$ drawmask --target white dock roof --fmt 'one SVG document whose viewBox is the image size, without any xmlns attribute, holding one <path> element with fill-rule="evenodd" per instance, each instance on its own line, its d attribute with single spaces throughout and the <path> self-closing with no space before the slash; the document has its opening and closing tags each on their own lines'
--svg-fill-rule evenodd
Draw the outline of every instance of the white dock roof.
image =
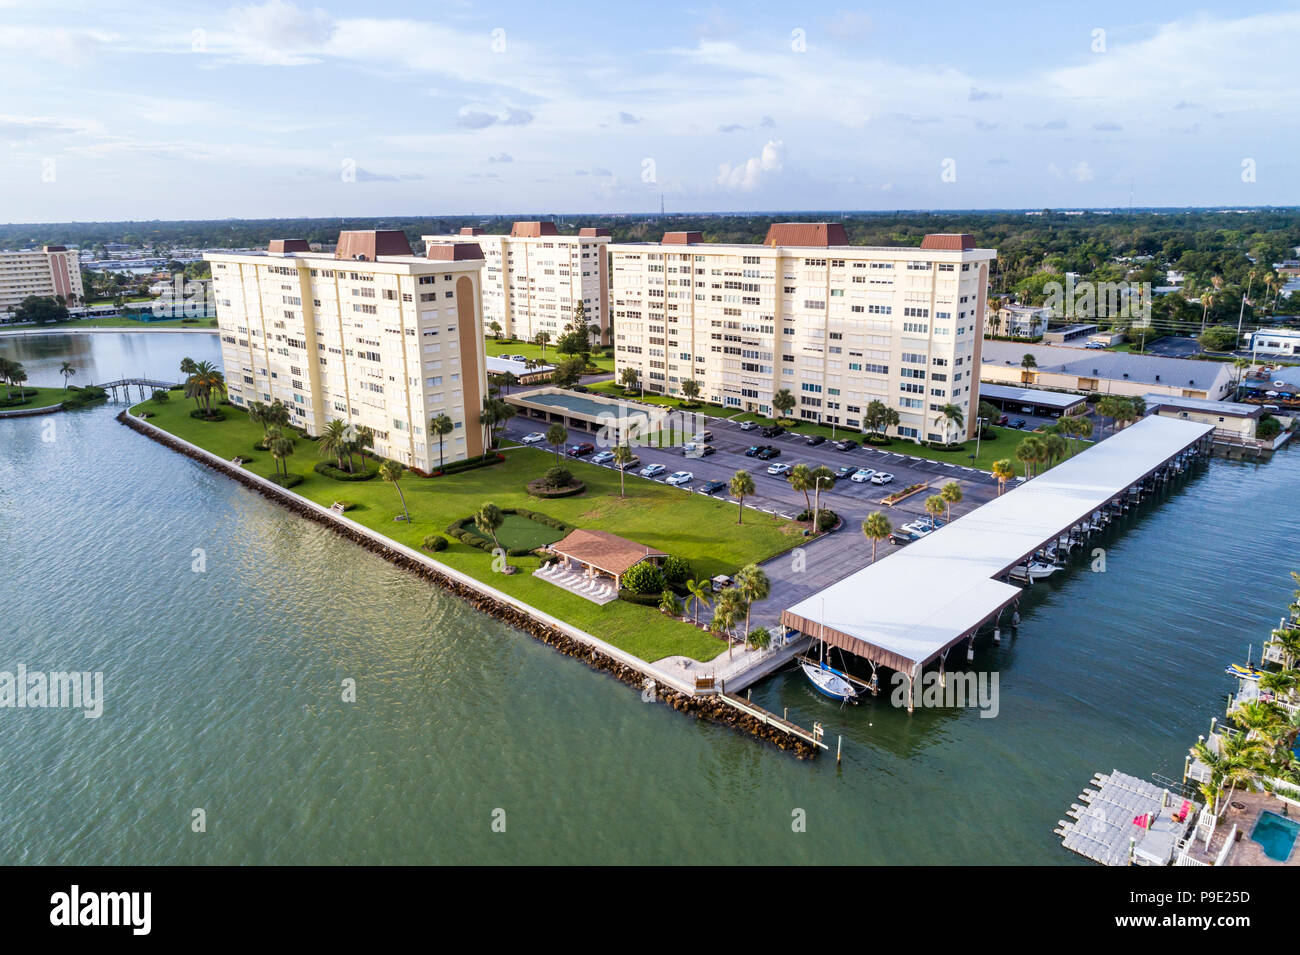
<svg viewBox="0 0 1300 955">
<path fill-rule="evenodd" d="M 917 541 L 788 608 L 781 617 L 784 624 L 890 668 L 908 670 L 919 667 L 975 631 L 987 619 L 1019 595 L 1020 588 L 994 579 L 1085 518 L 1213 430 L 1212 426 L 1151 415 Z"/>
</svg>

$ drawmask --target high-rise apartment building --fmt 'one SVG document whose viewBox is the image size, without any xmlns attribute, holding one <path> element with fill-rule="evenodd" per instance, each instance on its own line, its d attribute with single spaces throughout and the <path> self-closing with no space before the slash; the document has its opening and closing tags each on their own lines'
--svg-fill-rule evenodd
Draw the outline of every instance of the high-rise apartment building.
<svg viewBox="0 0 1300 955">
<path fill-rule="evenodd" d="M 80 270 L 78 252 L 61 246 L 46 246 L 37 251 L 0 252 L 0 313 L 11 313 L 26 297 L 33 296 L 53 299 L 61 297 L 67 305 L 80 304 L 84 297 L 83 285 Z"/>
<path fill-rule="evenodd" d="M 855 429 L 863 428 L 865 407 L 875 399 L 899 412 L 898 436 L 920 440 L 944 440 L 959 436 L 939 418 L 949 403 L 962 410 L 968 434 L 974 434 L 988 270 L 997 252 L 975 248 L 971 235 L 928 234 L 919 248 L 850 246 L 843 225 L 828 223 L 773 223 L 762 245 L 703 243 L 698 232 L 670 232 L 658 243 L 611 244 L 611 305 L 617 369 L 633 368 L 648 391 L 680 395 L 683 381 L 697 381 L 703 400 L 739 410 L 771 414 L 773 394 L 787 388 L 796 400 L 792 416 Z"/>
<path fill-rule="evenodd" d="M 555 343 L 571 320 L 578 301 L 584 302 L 586 324 L 600 329 L 593 343 L 608 344 L 609 327 L 607 246 L 610 240 L 607 229 L 581 228 L 577 235 L 560 235 L 553 221 L 515 221 L 509 235 L 488 235 L 475 228 L 463 228 L 458 235 L 424 236 L 425 242 L 474 242 L 482 248 L 485 260 L 483 304 L 484 332 L 491 334 L 491 323 L 496 322 L 504 335 L 531 342 L 539 332 L 545 331 Z"/>
<path fill-rule="evenodd" d="M 438 435 L 430 433 L 429 420 L 443 412 L 452 420 L 455 429 L 442 440 L 447 463 L 483 453 L 484 441 L 479 415 L 488 390 L 481 331 L 481 252 L 474 243 L 431 244 L 423 256 L 415 256 L 401 231 L 341 232 L 336 253 L 311 253 L 305 239 L 273 240 L 264 254 L 206 253 L 211 264 L 227 385 L 231 403 L 241 407 L 280 400 L 291 412 L 292 424 L 318 436 L 331 418 L 340 418 L 375 431 L 375 453 L 426 472 L 437 469 L 440 458 Z"/>
</svg>

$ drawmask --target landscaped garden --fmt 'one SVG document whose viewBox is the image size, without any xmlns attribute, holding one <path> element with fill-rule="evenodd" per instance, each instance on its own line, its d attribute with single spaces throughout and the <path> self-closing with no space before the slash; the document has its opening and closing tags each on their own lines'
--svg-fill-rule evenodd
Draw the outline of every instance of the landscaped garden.
<svg viewBox="0 0 1300 955">
<path fill-rule="evenodd" d="M 579 495 L 541 500 L 526 493 L 527 482 L 543 476 L 556 462 L 550 450 L 531 448 L 509 449 L 502 463 L 470 471 L 423 479 L 406 471 L 398 483 L 402 497 L 389 479 L 342 482 L 316 471 L 320 442 L 291 434 L 294 450 L 277 464 L 300 481 L 292 491 L 328 508 L 337 501 L 348 501 L 347 517 L 417 550 L 431 537 L 447 537 L 447 529 L 491 502 L 500 508 L 539 512 L 571 526 L 607 531 L 686 560 L 695 578 L 706 579 L 719 574 L 733 575 L 746 564 L 760 562 L 801 542 L 803 527 L 762 512 L 748 511 L 738 525 L 736 502 L 686 492 L 629 475 L 621 498 L 618 472 L 575 460 L 564 463 L 586 487 Z M 435 558 L 648 661 L 679 654 L 706 661 L 726 650 L 725 642 L 686 623 L 671 619 L 654 608 L 619 600 L 600 606 L 532 575 L 541 559 L 531 555 L 508 558 L 520 572 L 509 575 L 494 572 L 492 553 L 451 538 Z M 264 431 L 235 406 L 220 405 L 226 419 L 214 422 L 190 416 L 195 404 L 174 392 L 169 402 L 144 401 L 131 410 L 150 414 L 149 423 L 228 460 L 242 456 L 247 470 L 269 479 L 277 467 L 275 458 L 254 450 Z M 514 523 L 514 532 L 543 537 L 559 529 L 527 526 L 535 520 Z M 410 520 L 395 520 L 408 510 Z"/>
<path fill-rule="evenodd" d="M 0 387 L 0 410 L 19 409 L 37 409 L 45 407 L 55 407 L 71 397 L 74 393 L 60 387 L 35 387 L 27 386 L 22 388 L 14 387 L 8 388 L 8 396 L 4 387 Z"/>
<path fill-rule="evenodd" d="M 485 339 L 485 352 L 488 356 L 497 357 L 512 355 L 518 355 L 543 361 L 547 364 L 556 365 L 570 356 L 557 353 L 554 343 L 547 346 L 543 355 L 541 347 L 535 344 L 522 342 L 517 340 L 509 342 L 500 341 L 488 335 Z M 590 355 L 591 364 L 611 374 L 614 370 L 614 360 L 612 356 L 606 357 L 602 349 L 596 348 Z"/>
</svg>

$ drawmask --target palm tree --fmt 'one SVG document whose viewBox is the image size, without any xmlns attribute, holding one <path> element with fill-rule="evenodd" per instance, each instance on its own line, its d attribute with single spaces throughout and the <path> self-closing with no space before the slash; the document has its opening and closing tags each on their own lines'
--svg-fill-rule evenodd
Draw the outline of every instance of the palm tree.
<svg viewBox="0 0 1300 955">
<path fill-rule="evenodd" d="M 1282 655 L 1284 668 L 1289 669 L 1293 668 L 1300 659 L 1300 629 L 1274 629 L 1272 633 L 1272 638 L 1269 642 L 1280 650 Z"/>
<path fill-rule="evenodd" d="M 343 471 L 343 454 L 347 450 L 350 438 L 350 424 L 340 418 L 334 418 L 328 422 L 321 435 L 318 447 L 319 456 L 323 458 L 335 457 L 338 469 Z M 351 471 L 351 461 L 347 470 Z"/>
<path fill-rule="evenodd" d="M 294 441 L 278 432 L 268 439 L 267 449 L 272 456 L 276 463 L 276 474 L 280 473 L 280 465 L 283 464 L 285 477 L 288 477 L 287 458 L 294 452 Z"/>
<path fill-rule="evenodd" d="M 1277 742 L 1280 735 L 1286 732 L 1284 712 L 1276 703 L 1256 700 L 1240 704 L 1231 713 L 1233 721 L 1246 732 L 1249 739 L 1257 740 L 1271 747 Z"/>
<path fill-rule="evenodd" d="M 1022 357 L 1021 363 L 1022 371 L 1022 383 L 1029 384 L 1033 382 L 1033 369 L 1038 368 L 1035 356 L 1031 353 L 1025 353 Z"/>
<path fill-rule="evenodd" d="M 924 505 L 926 512 L 930 515 L 932 524 L 936 523 L 938 518 L 944 514 L 947 504 L 943 497 L 939 495 L 932 495 L 925 500 Z"/>
<path fill-rule="evenodd" d="M 497 536 L 497 531 L 503 524 L 505 515 L 498 506 L 489 501 L 479 507 L 474 516 L 474 523 L 479 531 L 492 537 L 496 549 L 501 550 L 500 542 Z"/>
<path fill-rule="evenodd" d="M 1286 699 L 1290 697 L 1300 681 L 1300 671 L 1289 669 L 1265 673 L 1258 682 L 1259 688 L 1273 693 L 1279 698 Z"/>
<path fill-rule="evenodd" d="M 1203 314 L 1201 328 L 1201 333 L 1204 333 L 1206 325 L 1208 310 L 1213 304 L 1215 297 L 1214 292 L 1206 291 L 1200 297 L 1200 301 L 1203 306 Z"/>
<path fill-rule="evenodd" d="M 6 391 L 6 401 L 11 400 L 10 384 L 12 383 L 11 376 L 17 364 L 11 360 L 0 356 L 0 380 L 4 380 Z"/>
<path fill-rule="evenodd" d="M 951 443 L 947 439 L 954 426 L 959 432 L 964 425 L 964 415 L 960 408 L 952 404 L 946 404 L 940 410 L 934 421 L 936 425 L 943 421 L 943 435 L 945 444 Z"/>
<path fill-rule="evenodd" d="M 889 537 L 892 532 L 892 527 L 887 517 L 879 510 L 869 515 L 862 523 L 862 530 L 865 536 L 872 541 L 872 563 L 875 562 L 878 542 Z"/>
<path fill-rule="evenodd" d="M 556 461 L 557 467 L 560 462 L 560 450 L 567 439 L 568 433 L 562 424 L 557 422 L 550 425 L 546 433 L 546 441 L 555 448 Z"/>
<path fill-rule="evenodd" d="M 769 596 L 771 585 L 768 577 L 763 570 L 753 563 L 746 565 L 735 575 L 734 582 L 735 591 L 739 593 L 745 603 L 745 633 L 748 640 L 750 624 L 750 611 L 753 603 L 765 599 Z"/>
<path fill-rule="evenodd" d="M 625 391 L 631 391 L 636 389 L 638 382 L 638 373 L 636 369 L 630 366 L 625 366 L 621 372 L 619 380 Z"/>
<path fill-rule="evenodd" d="M 732 657 L 733 644 L 732 639 L 732 628 L 741 612 L 748 609 L 739 591 L 735 587 L 725 589 L 718 597 L 714 609 L 713 622 L 721 627 L 728 641 L 728 659 Z"/>
<path fill-rule="evenodd" d="M 519 379 L 513 372 L 506 371 L 501 377 L 501 382 L 505 390 L 504 393 L 508 395 L 510 387 L 518 383 Z"/>
<path fill-rule="evenodd" d="M 739 501 L 738 516 L 738 524 L 743 524 L 743 503 L 745 496 L 755 494 L 756 488 L 753 478 L 748 471 L 742 469 L 735 472 L 729 484 L 729 493 Z"/>
<path fill-rule="evenodd" d="M 69 377 L 76 374 L 76 369 L 68 362 L 64 360 L 58 372 L 65 378 L 65 391 L 67 390 Z"/>
<path fill-rule="evenodd" d="M 494 320 L 489 322 L 488 327 L 492 333 L 494 338 L 498 341 L 501 339 L 502 327 L 498 321 Z"/>
<path fill-rule="evenodd" d="M 367 471 L 366 456 L 366 450 L 374 448 L 375 440 L 375 433 L 371 427 L 363 425 L 355 428 L 353 436 L 353 446 L 361 458 L 361 466 L 363 471 Z"/>
<path fill-rule="evenodd" d="M 195 369 L 186 382 L 186 396 L 194 397 L 203 411 L 205 417 L 212 417 L 211 401 L 214 395 L 221 395 L 225 389 L 224 374 L 209 362 L 205 361 L 196 364 Z"/>
<path fill-rule="evenodd" d="M 179 367 L 180 372 L 186 376 L 187 385 L 189 380 L 195 373 L 198 367 L 197 363 L 190 357 L 184 357 L 181 361 Z M 196 403 L 196 407 L 201 407 L 197 394 L 191 395 L 187 386 L 186 393 L 188 397 L 194 397 Z"/>
<path fill-rule="evenodd" d="M 796 402 L 795 398 L 788 388 L 782 388 L 774 394 L 771 401 L 772 407 L 779 415 L 786 416 L 795 406 Z M 778 419 L 774 414 L 774 420 Z"/>
<path fill-rule="evenodd" d="M 1043 440 L 1044 447 L 1049 466 L 1053 464 L 1058 460 L 1064 458 L 1067 450 L 1066 440 L 1059 434 L 1054 432 L 1047 435 Z"/>
<path fill-rule="evenodd" d="M 682 605 L 680 599 L 675 595 L 671 589 L 665 588 L 662 592 L 658 607 L 661 612 L 670 616 L 677 617 L 681 615 L 682 611 Z"/>
<path fill-rule="evenodd" d="M 1030 475 L 1030 465 L 1035 464 L 1042 458 L 1044 451 L 1042 443 L 1037 437 L 1030 436 L 1021 441 L 1014 452 L 1016 458 L 1024 464 L 1026 469 L 1025 474 L 1027 479 Z"/>
<path fill-rule="evenodd" d="M 806 505 L 805 510 L 811 513 L 812 507 L 810 492 L 814 487 L 811 469 L 805 464 L 801 463 L 793 466 L 787 476 L 787 480 L 793 490 L 804 492 Z"/>
<path fill-rule="evenodd" d="M 691 579 L 686 582 L 686 587 L 690 595 L 690 602 L 694 608 L 693 621 L 698 627 L 698 614 L 701 606 L 708 608 L 711 604 L 712 585 L 710 579 L 704 578 L 702 579 Z"/>
<path fill-rule="evenodd" d="M 404 467 L 396 461 L 386 459 L 381 463 L 378 473 L 383 480 L 391 482 L 398 493 L 402 504 L 405 521 L 409 524 L 409 514 L 399 482 L 404 472 Z"/>
<path fill-rule="evenodd" d="M 439 443 L 439 455 L 440 459 L 439 470 L 443 470 L 444 462 L 444 442 L 445 436 L 454 430 L 454 421 L 444 413 L 440 413 L 431 419 L 430 430 L 437 435 Z"/>
<path fill-rule="evenodd" d="M 1009 459 L 1000 459 L 992 463 L 992 472 L 998 481 L 998 492 L 999 496 L 1002 494 L 1007 482 L 1014 477 L 1014 463 Z"/>
<path fill-rule="evenodd" d="M 625 444 L 617 445 L 613 450 L 613 462 L 619 471 L 620 479 L 620 497 L 625 497 L 625 476 L 626 466 L 632 461 L 635 456 L 629 446 Z"/>
<path fill-rule="evenodd" d="M 541 331 L 534 337 L 534 343 L 540 347 L 542 357 L 545 358 L 545 350 L 551 339 L 549 332 Z"/>
<path fill-rule="evenodd" d="M 264 431 L 264 439 L 268 428 L 267 415 L 267 407 L 262 401 L 255 401 L 250 404 L 247 410 L 247 415 L 250 422 L 256 425 L 262 426 Z"/>
<path fill-rule="evenodd" d="M 747 635 L 747 643 L 760 651 L 764 651 L 770 647 L 772 639 L 770 631 L 765 627 L 759 626 Z"/>
<path fill-rule="evenodd" d="M 947 482 L 941 487 L 939 495 L 947 506 L 947 520 L 951 523 L 951 505 L 962 502 L 964 495 L 960 484 L 956 480 Z"/>
</svg>

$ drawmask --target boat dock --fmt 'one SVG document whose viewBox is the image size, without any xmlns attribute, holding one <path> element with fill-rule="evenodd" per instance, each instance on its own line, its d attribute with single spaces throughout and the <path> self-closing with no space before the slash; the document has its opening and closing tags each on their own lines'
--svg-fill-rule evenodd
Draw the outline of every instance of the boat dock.
<svg viewBox="0 0 1300 955">
<path fill-rule="evenodd" d="M 863 658 L 873 672 L 881 665 L 907 674 L 909 711 L 914 703 L 914 683 L 925 665 L 937 659 L 942 667 L 949 649 L 964 641 L 972 642 L 980 628 L 992 622 L 996 641 L 1003 611 L 1017 602 L 1022 589 L 1009 581 L 1014 571 L 1049 546 L 1074 546 L 1186 470 L 1193 460 L 1208 457 L 1213 441 L 1213 426 L 1152 415 L 873 564 L 808 597 L 781 613 L 784 626 Z"/>
<path fill-rule="evenodd" d="M 717 698 L 722 702 L 758 720 L 765 725 L 802 740 L 810 745 L 823 750 L 830 749 L 823 739 L 821 723 L 814 724 L 814 729 L 810 731 L 798 726 L 783 717 L 779 717 L 753 702 L 747 698 L 723 691 L 717 694 Z"/>
<path fill-rule="evenodd" d="M 1182 847 L 1187 830 L 1194 822 L 1200 804 L 1146 781 L 1117 771 L 1107 774 L 1096 774 L 1091 781 L 1092 789 L 1085 789 L 1067 813 L 1072 819 L 1059 821 L 1054 832 L 1062 838 L 1063 847 L 1095 862 L 1109 866 L 1165 866 L 1171 864 Z"/>
</svg>

